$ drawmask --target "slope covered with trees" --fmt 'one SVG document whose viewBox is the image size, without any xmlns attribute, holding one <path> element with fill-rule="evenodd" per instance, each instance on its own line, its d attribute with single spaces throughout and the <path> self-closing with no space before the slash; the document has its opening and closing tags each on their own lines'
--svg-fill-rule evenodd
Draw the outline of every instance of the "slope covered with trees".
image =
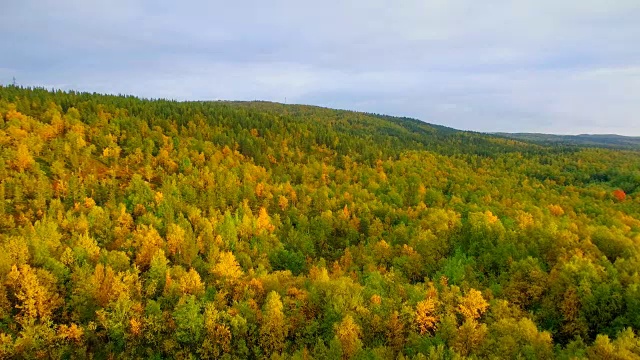
<svg viewBox="0 0 640 360">
<path fill-rule="evenodd" d="M 625 136 L 610 134 L 591 134 L 569 135 L 559 135 L 532 133 L 496 133 L 496 135 L 503 136 L 509 138 L 540 143 L 548 145 L 559 144 L 557 143 L 589 147 L 601 147 L 619 149 L 640 150 L 640 137 Z"/>
<path fill-rule="evenodd" d="M 631 151 L 539 145 L 429 125 L 413 120 L 311 107 L 255 102 L 179 102 L 11 87 L 0 87 L 0 358 L 231 358 L 360 359 L 557 358 L 632 359 L 640 357 L 640 153 Z"/>
</svg>

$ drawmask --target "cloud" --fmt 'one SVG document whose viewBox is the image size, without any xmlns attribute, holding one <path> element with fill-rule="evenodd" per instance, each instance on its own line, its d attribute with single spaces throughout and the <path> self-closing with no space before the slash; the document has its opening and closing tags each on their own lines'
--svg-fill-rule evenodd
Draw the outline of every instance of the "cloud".
<svg viewBox="0 0 640 360">
<path fill-rule="evenodd" d="M 171 1 L 9 0 L 0 16 L 0 47 L 5 55 L 0 60 L 0 82 L 9 83 L 14 75 L 20 83 L 105 92 L 180 99 L 261 99 L 304 103 L 407 116 L 459 128 L 486 131 L 539 131 L 559 133 L 601 132 L 640 135 L 640 123 L 635 114 L 640 113 L 639 85 L 640 48 L 635 43 L 640 36 L 640 4 L 637 0 L 527 1 L 448 1 L 442 0 L 393 2 L 378 0 L 303 2 L 290 0 L 260 1 Z"/>
</svg>

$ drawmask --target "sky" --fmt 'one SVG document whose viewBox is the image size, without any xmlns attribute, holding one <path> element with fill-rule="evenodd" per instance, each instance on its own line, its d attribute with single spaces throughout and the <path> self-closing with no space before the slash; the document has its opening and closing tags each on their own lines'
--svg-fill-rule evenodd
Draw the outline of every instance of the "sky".
<svg viewBox="0 0 640 360">
<path fill-rule="evenodd" d="M 315 105 L 409 117 L 460 129 L 490 132 L 538 132 L 564 134 L 609 133 L 640 136 L 640 0 L 423 0 L 364 0 L 148 1 L 126 0 L 3 0 L 0 15 L 0 84 L 10 84 L 14 76 L 19 85 L 186 100 L 264 100 Z"/>
</svg>

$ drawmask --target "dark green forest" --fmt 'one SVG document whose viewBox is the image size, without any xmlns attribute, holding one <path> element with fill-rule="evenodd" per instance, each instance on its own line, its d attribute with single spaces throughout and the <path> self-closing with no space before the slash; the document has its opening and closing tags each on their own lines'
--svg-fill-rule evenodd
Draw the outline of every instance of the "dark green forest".
<svg viewBox="0 0 640 360">
<path fill-rule="evenodd" d="M 34 359 L 639 359 L 640 347 L 640 152 L 563 144 L 542 144 L 431 125 L 417 120 L 307 106 L 257 102 L 182 102 L 9 86 L 0 88 L 0 358 Z"/>
</svg>

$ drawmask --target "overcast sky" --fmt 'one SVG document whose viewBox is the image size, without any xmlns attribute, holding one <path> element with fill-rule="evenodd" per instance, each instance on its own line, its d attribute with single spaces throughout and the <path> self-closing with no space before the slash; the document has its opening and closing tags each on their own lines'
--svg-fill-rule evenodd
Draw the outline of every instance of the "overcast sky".
<svg viewBox="0 0 640 360">
<path fill-rule="evenodd" d="M 297 0 L 263 1 L 2 0 L 0 15 L 0 83 L 8 84 L 15 75 L 19 84 L 111 93 L 125 93 L 143 97 L 203 100 L 214 99 L 283 101 L 404 116 L 462 129 L 492 131 L 568 133 L 614 133 L 640 136 L 640 0 L 499 0 L 423 1 L 333 0 L 313 1 Z"/>
</svg>

